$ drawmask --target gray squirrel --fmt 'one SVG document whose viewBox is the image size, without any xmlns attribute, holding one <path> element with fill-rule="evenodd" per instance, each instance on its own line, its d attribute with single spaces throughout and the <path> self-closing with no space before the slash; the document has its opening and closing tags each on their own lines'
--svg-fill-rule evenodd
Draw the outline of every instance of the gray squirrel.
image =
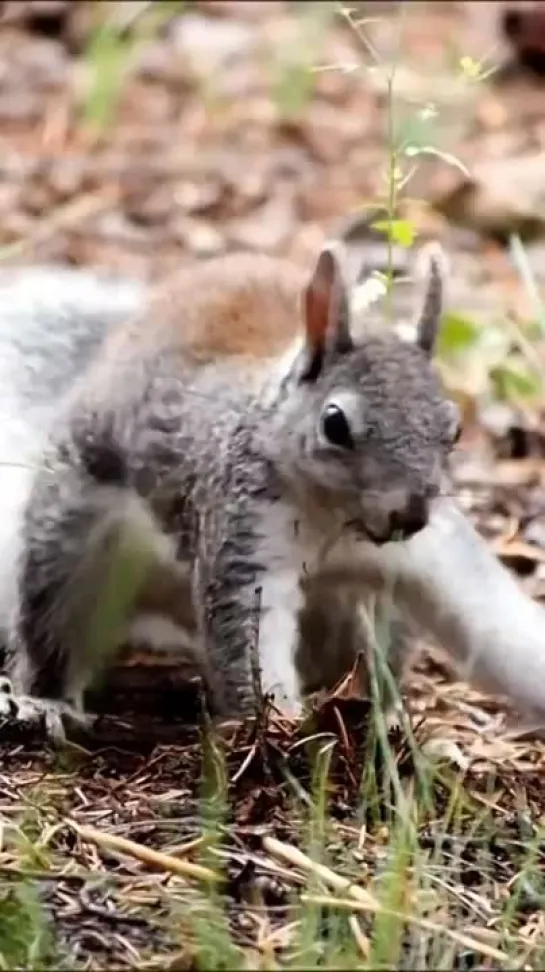
<svg viewBox="0 0 545 972">
<path fill-rule="evenodd" d="M 266 257 L 232 256 L 181 273 L 171 288 L 150 296 L 143 287 L 57 269 L 3 271 L 0 360 L 6 369 L 1 408 L 5 426 L 0 487 L 6 512 L 1 527 L 0 623 L 8 640 L 10 678 L 2 684 L 4 711 L 22 719 L 37 711 L 46 713 L 52 734 L 61 732 L 61 714 L 82 712 L 82 693 L 134 625 L 145 629 L 150 610 L 167 616 L 163 631 L 176 649 L 184 623 L 203 648 L 202 659 L 219 713 L 238 716 L 253 707 L 249 646 L 257 637 L 263 687 L 294 711 L 299 707 L 302 683 L 296 661 L 311 653 L 310 683 L 342 675 L 327 655 L 327 622 L 347 621 L 357 648 L 365 634 L 354 609 L 374 594 L 392 599 L 397 613 L 431 632 L 477 683 L 509 694 L 526 713 L 545 714 L 545 613 L 521 592 L 443 488 L 448 478 L 448 456 L 458 430 L 456 410 L 441 394 L 430 360 L 442 305 L 442 262 L 435 250 L 429 250 L 415 344 L 375 333 L 354 334 L 338 247 L 325 247 L 309 281 L 292 265 Z M 321 643 L 300 634 L 318 606 L 325 622 Z M 103 622 L 96 612 L 112 589 L 115 595 Z M 118 591 L 126 574 L 136 576 L 131 591 Z M 343 597 L 335 594 L 335 572 Z"/>
</svg>

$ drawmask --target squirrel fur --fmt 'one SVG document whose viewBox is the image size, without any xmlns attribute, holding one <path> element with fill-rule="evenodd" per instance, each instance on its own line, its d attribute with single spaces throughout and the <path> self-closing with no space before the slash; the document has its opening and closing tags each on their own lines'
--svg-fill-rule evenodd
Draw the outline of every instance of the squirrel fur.
<svg viewBox="0 0 545 972">
<path fill-rule="evenodd" d="M 0 592 L 0 622 L 8 634 L 14 695 L 75 703 L 95 671 L 96 657 L 68 657 L 74 668 L 59 666 L 59 642 L 48 642 L 51 603 L 45 613 L 38 603 L 38 627 L 22 565 L 58 583 L 58 571 L 69 575 L 59 600 L 62 637 L 87 630 L 96 595 L 113 548 L 126 548 L 127 564 L 154 550 L 136 600 L 143 612 L 158 611 L 202 631 L 207 622 L 198 617 L 207 597 L 190 597 L 192 583 L 165 533 L 156 527 L 172 497 L 167 474 L 152 514 L 140 500 L 150 496 L 149 467 L 154 464 L 172 474 L 180 460 L 180 432 L 192 441 L 206 425 L 206 469 L 229 464 L 222 423 L 227 409 L 237 408 L 242 387 L 243 423 L 258 394 L 274 432 L 279 389 L 295 361 L 307 368 L 327 349 L 319 341 L 294 355 L 292 344 L 300 324 L 299 302 L 309 289 L 299 270 L 280 262 L 249 256 L 223 261 L 224 283 L 213 261 L 168 288 L 151 297 L 143 287 L 58 268 L 4 270 L 0 344 L 11 354 L 0 399 L 3 427 L 4 462 L 18 464 L 0 469 L 10 512 L 0 534 L 4 568 Z M 338 628 L 343 617 L 355 632 L 354 606 L 366 590 L 391 596 L 400 621 L 412 619 L 428 631 L 464 665 L 464 675 L 510 695 L 526 712 L 545 713 L 545 616 L 492 555 L 450 496 L 440 495 L 439 481 L 430 477 L 429 522 L 409 539 L 378 545 L 365 539 L 338 560 L 347 577 L 336 579 L 334 558 L 307 598 L 288 611 L 310 633 L 299 642 L 298 655 L 311 651 L 320 628 L 325 649 L 328 618 Z M 247 648 L 236 647 L 237 661 L 214 656 L 210 681 L 220 672 L 219 709 L 231 715 L 248 709 Z M 292 659 L 293 639 L 285 652 L 277 614 L 269 636 L 279 649 L 268 653 L 265 689 L 278 677 L 289 705 L 298 705 L 299 689 Z M 67 496 L 70 531 L 84 504 L 85 514 L 101 522 L 97 534 L 87 521 L 76 542 L 93 540 L 93 557 L 66 558 L 66 549 L 55 549 L 61 520 L 66 527 Z M 329 257 L 316 269 L 311 328 L 323 312 L 324 287 L 334 305 L 343 289 L 337 259 Z M 297 571 L 275 577 L 266 597 L 281 604 L 300 589 Z M 286 424 L 277 438 L 272 432 L 257 438 L 266 460 L 283 468 Z M 442 416 L 444 445 L 433 439 L 436 459 L 449 451 L 453 414 L 434 393 L 432 417 Z M 173 364 L 193 381 L 191 406 L 168 386 Z M 387 370 L 397 351 L 372 335 L 363 338 L 378 355 L 369 364 Z M 127 496 L 126 455 L 136 428 L 144 444 L 137 449 Z M 441 308 L 436 296 L 422 314 L 432 341 Z M 214 498 L 237 516 L 236 503 L 221 481 Z M 352 648 L 322 676 L 327 683 L 340 676 Z M 156 426 L 146 408 L 155 395 L 164 410 Z M 376 508 L 372 527 L 386 540 L 384 510 Z M 390 417 L 393 436 L 408 432 L 398 421 L 400 396 Z M 212 522 L 212 542 L 222 550 L 224 524 Z M 274 515 L 267 528 L 273 537 L 287 527 Z M 320 584 L 326 584 L 332 610 L 324 612 Z M 217 579 L 198 579 L 211 598 Z M 183 598 L 165 597 L 166 579 Z M 29 648 L 30 614 L 38 641 Z M 318 482 L 315 504 L 320 513 L 323 482 Z M 320 659 L 309 659 L 319 683 Z M 243 287 L 234 287 L 238 262 Z M 44 546 L 43 522 L 52 530 Z M 194 504 L 201 512 L 211 494 Z M 147 374 L 142 362 L 153 362 L 152 374 Z M 240 567 L 244 571 L 248 559 L 242 550 Z"/>
</svg>

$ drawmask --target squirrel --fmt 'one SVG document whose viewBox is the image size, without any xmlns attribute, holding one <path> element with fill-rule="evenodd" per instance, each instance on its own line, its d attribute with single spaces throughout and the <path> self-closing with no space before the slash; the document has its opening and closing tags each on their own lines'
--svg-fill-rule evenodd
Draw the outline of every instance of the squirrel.
<svg viewBox="0 0 545 972">
<path fill-rule="evenodd" d="M 61 732 L 59 713 L 81 713 L 83 691 L 124 635 L 128 615 L 155 610 L 191 628 L 203 640 L 217 709 L 227 715 L 245 713 L 252 704 L 248 651 L 257 636 L 264 689 L 280 690 L 280 703 L 297 710 L 301 691 L 296 665 L 313 670 L 306 683 L 333 682 L 365 635 L 353 608 L 371 592 L 391 595 L 400 618 L 413 618 L 449 650 L 476 682 L 509 694 L 525 711 L 545 712 L 545 614 L 521 589 L 488 549 L 450 495 L 441 492 L 450 450 L 459 431 L 456 410 L 441 394 L 430 360 L 440 318 L 443 283 L 439 253 L 429 250 L 425 295 L 413 346 L 390 335 L 354 335 L 338 247 L 325 247 L 309 281 L 284 261 L 243 255 L 221 258 L 190 270 L 154 298 L 136 284 L 102 280 L 83 271 L 22 268 L 1 279 L 0 349 L 11 351 L 0 401 L 6 458 L 20 465 L 1 469 L 1 481 L 17 483 L 3 491 L 11 514 L 0 527 L 3 574 L 0 586 L 0 624 L 7 632 L 10 678 L 3 681 L 0 710 L 22 719 L 29 711 L 46 712 L 51 733 Z M 94 613 L 101 594 L 123 580 L 127 566 L 138 569 L 134 590 L 119 597 L 122 617 L 101 631 Z M 338 531 L 338 559 L 320 548 Z"/>
<path fill-rule="evenodd" d="M 357 341 L 351 329 L 349 295 L 344 279 L 340 243 L 322 249 L 309 279 L 298 267 L 278 258 L 235 253 L 182 271 L 158 291 L 147 309 L 111 331 L 58 408 L 23 514 L 21 551 L 16 568 L 16 609 L 8 633 L 8 659 L 15 693 L 83 711 L 83 693 L 126 635 L 143 593 L 158 575 L 173 578 L 173 603 L 186 600 L 189 584 L 196 632 L 216 713 L 227 718 L 253 712 L 252 651 L 257 638 L 263 690 L 292 712 L 300 711 L 301 687 L 296 661 L 300 618 L 305 606 L 301 579 L 320 572 L 330 546 L 341 547 L 348 561 L 361 543 L 383 544 L 396 536 L 407 537 L 426 527 L 432 500 L 439 495 L 458 428 L 457 407 L 443 396 L 431 359 L 442 307 L 443 282 L 440 255 L 428 249 L 424 297 L 414 343 L 405 342 L 389 332 L 367 334 Z M 356 611 L 362 594 L 343 610 Z"/>
</svg>

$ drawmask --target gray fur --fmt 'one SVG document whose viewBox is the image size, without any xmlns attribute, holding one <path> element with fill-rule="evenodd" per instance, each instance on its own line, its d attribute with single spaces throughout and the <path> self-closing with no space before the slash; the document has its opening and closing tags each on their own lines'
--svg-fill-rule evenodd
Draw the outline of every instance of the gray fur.
<svg viewBox="0 0 545 972">
<path fill-rule="evenodd" d="M 310 585 L 301 622 L 302 639 L 298 650 L 302 678 L 308 689 L 334 683 L 348 666 L 355 652 L 366 645 L 359 619 L 353 613 L 354 596 L 334 592 L 338 583 L 346 593 L 348 582 L 357 583 L 356 592 L 388 592 L 404 619 L 410 614 L 464 665 L 464 674 L 512 696 L 523 711 L 531 707 L 536 718 L 545 718 L 545 612 L 525 594 L 492 554 L 448 495 L 433 502 L 429 527 L 414 536 L 407 544 L 362 545 L 360 563 L 356 573 L 345 557 Z M 147 299 L 146 288 L 130 281 L 109 281 L 81 270 L 53 267 L 9 269 L 0 274 L 0 416 L 0 493 L 3 501 L 0 522 L 0 626 L 5 629 L 18 595 L 12 586 L 21 538 L 18 526 L 35 471 L 21 468 L 43 450 L 45 433 L 54 421 L 60 439 L 64 435 L 56 421 L 61 395 L 87 366 L 90 349 L 98 349 L 107 330 L 135 313 Z M 141 594 L 145 611 L 156 601 L 164 612 L 177 594 L 174 613 L 178 622 L 194 630 L 188 575 L 182 563 L 178 565 L 180 574 L 173 574 L 168 549 L 164 549 Z M 13 698 L 8 680 L 3 681 L 4 710 L 25 720 L 43 712 L 40 700 Z M 26 647 L 13 642 L 17 691 L 33 687 Z M 49 709 L 48 727 L 57 735 L 62 729 L 60 714 L 66 715 L 66 705 Z M 51 498 L 43 478 L 36 490 L 38 523 L 41 503 L 46 509 Z M 406 639 L 400 638 L 393 666 L 405 660 Z M 54 507 L 44 525 L 56 530 L 57 515 Z M 130 504 L 121 502 L 117 508 L 121 524 Z M 105 522 L 115 536 L 115 517 Z M 187 519 L 187 504 L 182 504 L 181 519 Z M 420 311 L 416 319 L 428 320 Z M 42 626 L 42 635 L 47 637 L 47 626 Z"/>
<path fill-rule="evenodd" d="M 85 369 L 111 326 L 135 313 L 142 305 L 146 291 L 142 285 L 106 274 L 92 274 L 65 267 L 46 267 L 12 268 L 0 270 L 0 374 L 3 390 L 0 402 L 4 407 L 6 386 L 21 408 L 35 410 L 42 405 L 49 409 L 73 383 L 76 375 Z"/>
<path fill-rule="evenodd" d="M 412 500 L 418 496 L 424 512 L 418 528 L 425 525 L 428 505 L 439 492 L 452 442 L 452 417 L 426 353 L 392 335 L 329 342 L 311 376 L 306 367 L 308 348 L 275 389 L 268 362 L 250 385 L 233 361 L 193 367 L 184 352 L 171 349 L 96 361 L 59 410 L 42 467 L 36 474 L 24 519 L 17 614 L 10 639 L 16 691 L 59 701 L 80 697 L 88 682 L 127 631 L 146 577 L 170 544 L 174 563 L 188 564 L 199 641 L 207 664 L 217 711 L 230 717 L 251 711 L 253 700 L 250 666 L 260 587 L 264 593 L 263 617 L 283 611 L 282 595 L 269 593 L 293 570 L 292 592 L 303 569 L 320 571 L 322 543 L 337 536 L 349 549 L 364 536 L 383 543 L 404 523 Z M 108 568 L 119 555 L 120 538 L 131 535 L 137 563 L 144 565 L 116 612 L 107 637 L 98 623 Z M 354 444 L 348 452 L 328 444 L 320 430 L 323 410 L 330 402 L 343 403 Z M 338 316 L 346 314 L 347 296 L 337 291 L 331 305 Z M 296 678 L 287 677 L 287 702 L 297 706 Z M 264 665 L 274 673 L 275 663 L 268 643 Z M 327 275 L 326 286 L 339 286 L 340 272 Z M 127 559 L 118 580 L 126 582 Z M 348 335 L 344 319 L 339 333 Z"/>
<path fill-rule="evenodd" d="M 417 317 L 416 328 L 417 334 L 416 343 L 425 353 L 431 356 L 433 352 L 440 327 L 442 310 L 444 303 L 444 291 L 446 272 L 446 261 L 442 249 L 432 242 L 422 249 L 420 256 L 420 273 L 425 282 L 422 306 Z"/>
</svg>

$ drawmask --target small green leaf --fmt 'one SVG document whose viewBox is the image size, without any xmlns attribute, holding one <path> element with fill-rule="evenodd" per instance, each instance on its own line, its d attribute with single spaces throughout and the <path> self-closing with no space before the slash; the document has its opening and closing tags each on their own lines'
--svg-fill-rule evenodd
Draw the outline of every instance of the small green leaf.
<svg viewBox="0 0 545 972">
<path fill-rule="evenodd" d="M 414 224 L 406 220 L 395 220 L 380 220 L 371 224 L 372 228 L 385 233 L 392 241 L 400 246 L 409 249 L 413 244 L 417 234 Z"/>
<path fill-rule="evenodd" d="M 456 313 L 450 312 L 443 317 L 438 342 L 438 352 L 440 356 L 447 357 L 466 351 L 475 345 L 480 336 L 481 331 L 479 326 L 472 320 Z"/>
<path fill-rule="evenodd" d="M 511 359 L 491 369 L 490 378 L 499 398 L 506 399 L 531 399 L 538 396 L 542 393 L 542 383 L 538 375 L 520 362 Z"/>
</svg>

